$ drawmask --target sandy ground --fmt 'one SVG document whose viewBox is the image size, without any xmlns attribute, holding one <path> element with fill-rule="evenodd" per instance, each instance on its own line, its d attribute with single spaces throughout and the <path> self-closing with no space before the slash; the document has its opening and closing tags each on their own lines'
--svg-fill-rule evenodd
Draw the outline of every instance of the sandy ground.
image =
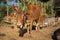
<svg viewBox="0 0 60 40">
<path fill-rule="evenodd" d="M 1 35 L 0 36 L 0 40 L 52 40 L 52 37 L 51 37 L 53 33 L 56 29 L 60 28 L 60 23 L 58 26 L 54 27 L 49 27 L 41 29 L 38 31 L 32 30 L 31 37 L 29 37 L 27 33 L 23 35 L 25 36 L 24 37 L 20 37 L 19 38 L 17 29 L 13 29 L 6 24 L 7 25 L 4 25 L 0 26 L 0 34 L 4 34 L 4 35 L 1 36 Z"/>
</svg>

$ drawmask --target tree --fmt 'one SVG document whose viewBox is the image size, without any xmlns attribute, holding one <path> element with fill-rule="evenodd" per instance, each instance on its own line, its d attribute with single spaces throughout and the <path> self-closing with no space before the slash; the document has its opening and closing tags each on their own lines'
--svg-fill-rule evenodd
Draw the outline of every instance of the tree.
<svg viewBox="0 0 60 40">
<path fill-rule="evenodd" d="M 0 0 L 0 1 L 5 2 L 3 3 L 7 5 L 7 21 L 8 19 L 8 0 Z"/>
<path fill-rule="evenodd" d="M 12 12 L 14 12 L 15 11 L 12 5 L 9 5 L 9 13 Z"/>
<path fill-rule="evenodd" d="M 4 2 L 4 4 L 8 3 L 5 1 L 7 0 L 0 0 L 0 2 Z"/>
<path fill-rule="evenodd" d="M 6 10 L 6 6 L 2 5 L 0 5 L 0 22 L 2 20 L 5 15 L 6 17 L 6 12 L 5 14 Z"/>
</svg>

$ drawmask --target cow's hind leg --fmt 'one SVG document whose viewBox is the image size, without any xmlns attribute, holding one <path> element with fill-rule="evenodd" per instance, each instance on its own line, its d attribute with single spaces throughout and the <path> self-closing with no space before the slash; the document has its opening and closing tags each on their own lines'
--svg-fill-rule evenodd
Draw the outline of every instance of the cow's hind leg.
<svg viewBox="0 0 60 40">
<path fill-rule="evenodd" d="M 36 25 L 36 31 L 39 31 L 40 27 L 39 29 L 40 25 L 40 21 L 38 20 L 36 21 L 38 21 Z"/>
<path fill-rule="evenodd" d="M 41 24 L 37 23 L 36 26 L 36 31 L 39 31 L 39 25 Z"/>
</svg>

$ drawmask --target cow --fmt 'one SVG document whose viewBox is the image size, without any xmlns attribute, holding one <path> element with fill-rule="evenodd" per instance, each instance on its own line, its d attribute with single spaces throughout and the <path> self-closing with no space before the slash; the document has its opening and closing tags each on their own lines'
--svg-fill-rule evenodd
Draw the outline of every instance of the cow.
<svg viewBox="0 0 60 40">
<path fill-rule="evenodd" d="M 40 20 L 41 18 L 39 17 L 43 16 L 41 14 L 40 6 L 38 5 L 29 4 L 29 6 L 27 3 L 27 6 L 26 11 L 27 11 L 25 15 L 26 15 L 26 22 L 30 24 L 29 25 L 28 30 L 27 30 L 30 35 L 31 32 L 33 23 L 36 19 L 37 23 L 36 26 L 36 30 L 38 30 L 40 24 Z"/>
</svg>

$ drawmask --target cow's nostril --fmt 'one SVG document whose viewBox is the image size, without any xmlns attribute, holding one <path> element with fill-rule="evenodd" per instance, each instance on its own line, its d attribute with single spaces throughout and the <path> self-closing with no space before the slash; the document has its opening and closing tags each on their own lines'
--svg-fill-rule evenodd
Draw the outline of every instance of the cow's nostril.
<svg viewBox="0 0 60 40">
<path fill-rule="evenodd" d="M 22 28 L 22 25 L 20 25 L 20 28 Z"/>
<path fill-rule="evenodd" d="M 19 24 L 18 26 L 17 24 L 17 28 L 20 28 Z"/>
<path fill-rule="evenodd" d="M 22 28 L 24 26 L 20 25 L 17 25 L 17 28 Z"/>
</svg>

